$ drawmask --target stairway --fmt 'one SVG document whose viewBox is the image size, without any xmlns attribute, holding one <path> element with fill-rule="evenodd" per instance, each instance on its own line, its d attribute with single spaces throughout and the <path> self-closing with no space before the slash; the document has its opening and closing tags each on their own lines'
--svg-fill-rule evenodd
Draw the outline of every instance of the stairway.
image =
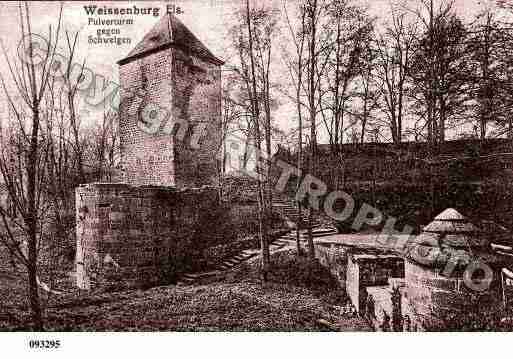
<svg viewBox="0 0 513 359">
<path fill-rule="evenodd" d="M 296 240 L 297 231 L 296 226 L 298 215 L 297 204 L 284 196 L 275 196 L 273 199 L 273 210 L 281 214 L 287 220 L 289 227 L 295 229 L 277 237 L 270 243 L 269 248 L 271 253 L 275 252 L 287 246 L 292 246 Z M 177 284 L 179 286 L 196 284 L 203 280 L 215 277 L 261 254 L 259 249 L 247 249 L 223 261 L 218 267 L 213 270 L 208 272 L 183 274 Z M 312 225 L 312 232 L 313 238 L 317 238 L 337 234 L 338 232 L 336 227 L 323 225 L 319 219 L 315 218 Z M 306 211 L 303 211 L 299 228 L 300 240 L 307 241 L 308 217 Z"/>
<path fill-rule="evenodd" d="M 338 234 L 338 230 L 334 227 L 328 226 L 324 227 L 323 225 L 323 227 L 319 227 L 315 228 L 312 229 L 312 237 L 314 238 L 318 238 Z M 295 230 L 282 237 L 282 239 L 295 241 L 297 237 L 297 231 Z M 308 237 L 308 231 L 303 229 L 299 231 L 301 241 L 306 241 Z"/>
<path fill-rule="evenodd" d="M 201 280 L 212 278 L 241 264 L 260 254 L 260 249 L 247 249 L 223 261 L 218 267 L 211 271 L 198 273 L 187 273 L 182 275 L 177 283 L 178 286 L 182 286 L 191 285 L 197 283 Z M 276 237 L 269 245 L 269 249 L 271 253 L 281 249 L 292 243 L 284 238 L 286 234 Z"/>
<path fill-rule="evenodd" d="M 177 283 L 177 286 L 184 286 L 197 284 L 202 280 L 213 278 L 259 255 L 260 253 L 260 249 L 247 249 L 223 261 L 218 267 L 211 271 L 198 273 L 187 273 L 182 275 Z M 291 231 L 281 236 L 277 236 L 275 240 L 269 244 L 269 249 L 271 254 L 288 246 L 293 246 L 296 239 L 296 231 Z M 337 234 L 338 232 L 336 228 L 326 227 L 319 227 L 312 230 L 313 237 L 316 238 Z M 307 230 L 300 230 L 300 241 L 307 241 Z"/>
<path fill-rule="evenodd" d="M 277 196 L 274 198 L 273 196 L 273 204 L 272 206 L 274 211 L 280 213 L 287 221 L 290 228 L 296 228 L 297 224 L 298 216 L 298 210 L 297 203 L 289 198 L 285 198 L 282 196 Z M 299 228 L 302 229 L 308 228 L 308 216 L 307 211 L 303 209 L 301 215 L 301 219 L 299 224 Z M 313 218 L 312 229 L 321 225 L 320 221 L 316 218 Z"/>
<path fill-rule="evenodd" d="M 236 255 L 222 262 L 220 266 L 216 269 L 221 270 L 228 270 L 238 265 L 243 262 L 244 262 L 257 255 L 258 255 L 258 252 L 254 250 L 243 250 L 243 251 Z"/>
</svg>

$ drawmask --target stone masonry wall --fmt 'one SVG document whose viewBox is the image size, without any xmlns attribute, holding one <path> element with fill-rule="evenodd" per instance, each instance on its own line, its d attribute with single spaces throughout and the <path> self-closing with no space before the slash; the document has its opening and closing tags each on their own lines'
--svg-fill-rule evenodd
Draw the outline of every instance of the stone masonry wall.
<svg viewBox="0 0 513 359">
<path fill-rule="evenodd" d="M 348 256 L 347 268 L 346 277 L 346 292 L 357 312 L 360 313 L 363 309 L 362 289 L 360 285 L 360 279 L 358 263 L 354 260 L 353 256 Z"/>
<path fill-rule="evenodd" d="M 188 136 L 182 141 L 175 141 L 175 158 L 176 182 L 178 187 L 195 187 L 203 185 L 218 184 L 218 162 L 217 155 L 221 140 L 221 66 L 200 59 L 185 52 L 176 47 L 173 51 L 173 118 L 186 120 L 192 130 L 188 132 L 201 136 L 198 148 L 191 148 L 190 143 L 195 140 Z"/>
<path fill-rule="evenodd" d="M 82 289 L 118 287 L 142 287 L 172 282 L 187 262 L 195 258 L 194 247 L 200 247 L 203 240 L 198 231 L 197 222 L 204 220 L 219 206 L 217 190 L 210 188 L 177 190 L 161 187 L 135 187 L 125 184 L 94 183 L 80 186 L 76 190 L 77 226 L 77 286 Z M 215 227 L 215 223 L 210 224 Z"/>
<path fill-rule="evenodd" d="M 119 73 L 121 88 L 120 96 L 121 100 L 120 117 L 120 139 L 122 157 L 123 181 L 132 184 L 141 185 L 174 186 L 174 144 L 173 137 L 163 132 L 163 125 L 158 128 L 152 128 L 151 124 L 146 124 L 150 131 L 143 131 L 138 124 L 141 117 L 141 109 L 150 104 L 146 109 L 150 110 L 163 109 L 157 113 L 162 116 L 169 112 L 172 107 L 172 62 L 173 54 L 171 48 L 132 61 L 119 67 Z"/>
<path fill-rule="evenodd" d="M 221 67 L 188 54 L 178 48 L 169 48 L 131 61 L 120 66 L 121 101 L 120 128 L 122 163 L 124 174 L 124 182 L 139 185 L 175 186 L 182 188 L 216 184 L 218 163 L 217 156 L 221 133 Z M 141 126 L 139 122 L 143 107 L 149 111 L 160 109 L 154 116 L 158 116 L 160 126 L 154 126 L 150 123 Z M 200 142 L 198 148 L 191 148 L 191 141 Z M 140 127 L 146 127 L 150 131 L 143 131 Z M 185 133 L 185 137 L 181 137 L 181 131 Z M 195 139 L 193 133 L 199 140 Z"/>
<path fill-rule="evenodd" d="M 405 292 L 406 305 L 404 307 L 403 314 L 409 316 L 414 324 L 420 329 L 429 330 L 445 327 L 449 324 L 443 322 L 453 315 L 457 315 L 460 319 L 469 314 L 469 310 L 476 310 L 484 316 L 486 312 L 492 312 L 501 308 L 500 300 L 501 296 L 498 275 L 494 272 L 494 279 L 489 290 L 482 292 L 476 292 L 467 288 L 460 274 L 450 278 L 440 275 L 437 270 L 426 268 L 406 260 L 405 265 L 405 279 L 406 283 Z"/>
</svg>

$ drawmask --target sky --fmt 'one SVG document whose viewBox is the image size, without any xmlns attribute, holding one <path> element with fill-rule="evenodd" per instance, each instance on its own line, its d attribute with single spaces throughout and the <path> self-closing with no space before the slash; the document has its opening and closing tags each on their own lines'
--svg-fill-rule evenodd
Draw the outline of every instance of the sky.
<svg viewBox="0 0 513 359">
<path fill-rule="evenodd" d="M 141 1 L 121 2 L 95 1 L 81 2 L 64 2 L 62 28 L 72 33 L 79 31 L 76 61 L 81 64 L 84 58 L 87 68 L 117 83 L 118 79 L 118 67 L 116 62 L 126 56 L 160 18 L 150 15 L 132 16 L 135 24 L 118 27 L 120 31 L 119 37 L 130 38 L 131 43 L 118 45 L 107 44 L 89 44 L 89 38 L 105 27 L 89 24 L 89 17 L 83 6 L 94 5 L 104 7 L 131 8 L 135 6 L 142 8 L 155 7 L 160 9 L 159 17 L 165 14 L 167 4 L 173 4 L 184 11 L 178 15 L 184 24 L 219 58 L 226 60 L 228 43 L 225 36 L 234 8 L 242 4 L 242 0 L 184 0 L 169 2 Z M 21 34 L 19 23 L 18 5 L 14 2 L 0 2 L 0 38 L 4 47 L 11 58 L 15 56 Z M 57 25 L 59 2 L 36 2 L 30 4 L 33 32 L 46 37 L 49 24 Z M 470 18 L 482 5 L 484 1 L 470 0 L 455 0 L 456 11 L 465 18 Z M 283 104 L 277 111 L 276 118 L 278 126 L 286 131 L 293 127 L 291 105 Z M 390 0 L 373 0 L 367 2 L 370 14 L 383 18 L 387 17 Z M 83 109 L 82 116 L 88 121 L 95 121 L 102 109 L 82 103 Z M 5 78 L 9 78 L 8 68 L 3 55 L 0 59 L 0 71 Z M 268 0 L 280 6 L 283 0 Z M 100 18 L 120 18 L 113 15 L 105 15 Z M 63 47 L 61 53 L 68 54 Z"/>
</svg>

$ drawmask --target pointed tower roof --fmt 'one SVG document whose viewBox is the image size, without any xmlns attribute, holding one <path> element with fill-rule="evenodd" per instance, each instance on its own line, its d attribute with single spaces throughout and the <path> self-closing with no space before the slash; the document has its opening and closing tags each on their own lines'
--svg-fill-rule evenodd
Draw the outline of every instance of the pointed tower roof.
<svg viewBox="0 0 513 359">
<path fill-rule="evenodd" d="M 220 65 L 224 63 L 223 61 L 214 56 L 200 40 L 175 16 L 168 13 L 160 19 L 157 23 L 129 53 L 126 57 L 118 61 L 119 66 L 133 60 L 173 46 L 189 51 L 198 57 Z"/>
<path fill-rule="evenodd" d="M 456 209 L 452 208 L 448 208 L 442 212 L 435 217 L 434 220 L 443 221 L 467 221 L 466 217 L 459 213 Z"/>
<path fill-rule="evenodd" d="M 452 208 L 448 208 L 438 215 L 437 215 L 433 221 L 423 228 L 424 232 L 429 232 L 443 234 L 460 234 L 477 232 L 477 228 L 471 223 L 461 214 L 456 210 Z"/>
</svg>

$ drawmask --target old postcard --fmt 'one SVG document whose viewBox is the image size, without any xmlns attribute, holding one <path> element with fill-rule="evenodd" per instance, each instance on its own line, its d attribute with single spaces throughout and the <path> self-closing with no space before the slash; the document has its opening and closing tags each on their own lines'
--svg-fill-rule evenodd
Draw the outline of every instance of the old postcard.
<svg viewBox="0 0 513 359">
<path fill-rule="evenodd" d="M 485 332 L 510 332 L 513 325 L 513 1 L 456 0 L 236 0 L 171 1 L 0 2 L 0 332 L 47 332 L 25 342 L 26 349 L 57 351 L 65 338 L 48 332 Z"/>
</svg>

